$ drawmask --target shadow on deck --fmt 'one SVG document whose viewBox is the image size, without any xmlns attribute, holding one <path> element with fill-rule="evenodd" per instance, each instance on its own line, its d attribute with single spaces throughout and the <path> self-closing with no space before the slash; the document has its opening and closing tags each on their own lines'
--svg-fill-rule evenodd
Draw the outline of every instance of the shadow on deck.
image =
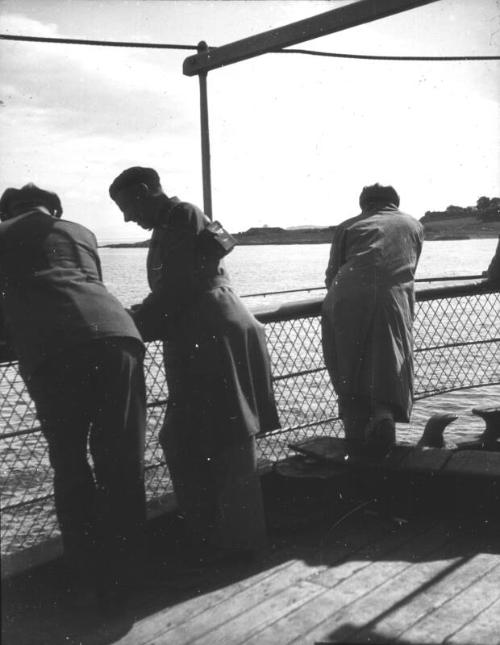
<svg viewBox="0 0 500 645">
<path fill-rule="evenodd" d="M 188 574 L 176 567 L 180 537 L 179 521 L 172 514 L 151 524 L 150 546 L 151 562 L 143 587 L 134 591 L 128 603 L 112 616 L 93 610 L 73 610 L 64 606 L 60 562 L 55 562 L 3 582 L 3 645 L 77 645 L 140 645 L 144 644 L 265 645 L 368 642 L 373 643 L 454 643 L 462 645 L 489 645 L 500 642 L 500 545 L 497 506 L 475 504 L 474 490 L 463 505 L 446 503 L 442 494 L 434 499 L 431 494 L 408 507 L 410 488 L 380 502 L 367 495 L 372 484 L 351 478 L 329 480 L 290 480 L 273 474 L 263 478 L 271 537 L 269 549 L 259 561 L 244 565 L 213 565 L 202 572 Z"/>
</svg>

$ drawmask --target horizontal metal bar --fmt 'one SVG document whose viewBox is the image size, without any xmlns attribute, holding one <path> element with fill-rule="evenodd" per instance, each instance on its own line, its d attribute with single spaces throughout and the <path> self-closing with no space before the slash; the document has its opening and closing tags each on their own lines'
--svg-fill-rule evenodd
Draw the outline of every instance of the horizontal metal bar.
<svg viewBox="0 0 500 645">
<path fill-rule="evenodd" d="M 286 374 L 274 377 L 272 378 L 273 382 L 275 382 L 287 379 L 305 375 L 309 374 L 318 373 L 323 371 L 327 371 L 325 367 L 319 367 L 321 368 L 316 368 L 294 372 L 290 372 Z"/>
<path fill-rule="evenodd" d="M 41 432 L 41 426 L 37 426 L 24 430 L 14 431 L 0 434 L 0 440 L 4 440 L 10 438 L 17 437 L 30 434 L 33 434 L 37 432 Z"/>
<path fill-rule="evenodd" d="M 417 348 L 413 351 L 416 353 L 427 351 L 432 351 L 440 349 L 444 349 L 456 347 L 469 346 L 479 345 L 500 342 L 500 337 L 494 337 L 489 339 L 483 340 L 463 342 L 447 343 L 447 344 L 425 347 Z"/>
<path fill-rule="evenodd" d="M 148 408 L 152 408 L 157 407 L 164 405 L 168 402 L 168 398 L 164 398 L 162 399 L 158 399 L 154 400 L 151 402 L 147 403 L 146 407 Z"/>
<path fill-rule="evenodd" d="M 35 505 L 42 502 L 47 501 L 53 497 L 53 493 L 40 497 L 20 502 L 10 505 L 2 506 L 1 509 L 2 512 L 15 510 L 21 508 L 28 506 Z"/>
<path fill-rule="evenodd" d="M 292 293 L 307 292 L 326 289 L 326 287 L 305 287 L 303 288 L 278 291 L 270 292 L 266 292 L 246 294 L 241 295 L 242 298 L 257 297 L 265 297 L 269 295 L 279 295 Z"/>
<path fill-rule="evenodd" d="M 451 281 L 456 282 L 474 280 L 480 280 L 484 278 L 482 274 L 478 275 L 466 276 L 449 276 L 425 278 L 416 278 L 413 282 L 418 283 L 444 282 Z M 313 291 L 326 290 L 326 286 L 317 286 L 313 287 L 307 287 L 295 289 L 267 292 L 245 294 L 241 295 L 242 298 L 257 297 L 265 297 L 271 295 L 278 295 L 292 293 L 309 292 Z"/>
<path fill-rule="evenodd" d="M 251 311 L 261 323 L 280 322 L 297 319 L 302 319 L 316 317 L 320 315 L 323 298 L 317 297 L 290 303 L 286 303 L 256 308 Z M 500 293 L 500 287 L 485 281 L 481 283 L 475 283 L 467 285 L 453 285 L 453 286 L 423 289 L 416 292 L 416 298 L 417 302 L 429 301 L 442 299 L 475 295 L 483 295 L 491 293 Z"/>
<path fill-rule="evenodd" d="M 415 278 L 415 283 L 443 282 L 450 281 L 460 281 L 479 280 L 484 279 L 484 276 L 481 274 L 477 275 L 463 276 L 444 276 L 440 277 L 420 278 Z"/>
<path fill-rule="evenodd" d="M 439 0 L 364 0 L 359 1 L 274 29 L 227 44 L 186 58 L 183 65 L 183 74 L 191 76 L 287 47 L 313 39 L 360 25 L 434 2 Z"/>
<path fill-rule="evenodd" d="M 428 398 L 452 392 L 464 390 L 468 390 L 485 387 L 500 385 L 500 381 L 490 381 L 483 383 L 477 383 L 469 385 L 461 385 L 450 388 L 443 389 L 437 390 L 428 390 L 421 392 L 416 392 L 414 397 L 414 401 L 422 400 Z"/>
<path fill-rule="evenodd" d="M 456 285 L 418 290 L 416 293 L 416 299 L 418 302 L 441 299 L 461 297 L 475 295 L 483 295 L 489 293 L 500 293 L 500 285 L 494 285 L 485 280 L 483 282 L 461 285 Z"/>
<path fill-rule="evenodd" d="M 260 435 L 256 435 L 256 439 L 266 439 L 266 438 L 278 436 L 282 434 L 286 434 L 290 432 L 305 429 L 330 422 L 339 420 L 339 417 L 333 417 L 331 416 L 303 424 L 295 426 L 289 426 L 284 428 L 280 428 L 276 430 Z"/>
<path fill-rule="evenodd" d="M 283 322 L 289 320 L 302 319 L 316 317 L 320 315 L 323 298 L 313 298 L 299 301 L 293 303 L 285 303 L 267 308 L 259 308 L 251 311 L 261 323 L 278 322 Z"/>
</svg>

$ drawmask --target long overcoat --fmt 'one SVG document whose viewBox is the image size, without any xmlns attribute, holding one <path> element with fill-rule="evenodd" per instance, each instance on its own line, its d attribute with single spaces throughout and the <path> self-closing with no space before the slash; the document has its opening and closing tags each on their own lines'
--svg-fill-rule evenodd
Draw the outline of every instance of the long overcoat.
<svg viewBox="0 0 500 645">
<path fill-rule="evenodd" d="M 323 304 L 322 315 L 323 346 L 325 362 L 339 400 L 340 414 L 345 405 L 360 402 L 371 407 L 376 403 L 388 405 L 393 409 L 396 421 L 408 422 L 412 408 L 414 371 L 413 358 L 414 277 L 423 242 L 423 228 L 419 222 L 391 205 L 378 210 L 363 213 L 340 224 L 335 230 L 326 277 L 328 292 Z"/>
<path fill-rule="evenodd" d="M 196 206 L 173 197 L 165 201 L 160 223 L 153 231 L 147 261 L 147 272 L 151 293 L 133 313 L 136 324 L 146 339 L 163 338 L 165 363 L 170 407 L 190 408 L 190 418 L 203 422 L 209 417 L 207 445 L 225 445 L 279 427 L 271 380 L 270 366 L 263 326 L 253 316 L 232 288 L 222 261 L 214 255 L 200 251 L 199 235 L 210 221 Z"/>
</svg>

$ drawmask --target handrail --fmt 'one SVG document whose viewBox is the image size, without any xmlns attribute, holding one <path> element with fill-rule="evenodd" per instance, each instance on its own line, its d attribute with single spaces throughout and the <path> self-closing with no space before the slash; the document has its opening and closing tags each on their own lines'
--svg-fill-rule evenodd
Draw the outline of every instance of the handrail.
<svg viewBox="0 0 500 645">
<path fill-rule="evenodd" d="M 320 315 L 323 298 L 316 297 L 295 302 L 280 304 L 275 306 L 252 308 L 252 312 L 260 322 L 265 323 L 302 318 L 307 318 Z M 466 296 L 481 293 L 486 293 L 499 291 L 500 287 L 493 284 L 487 281 L 482 281 L 484 282 L 465 285 L 459 285 L 421 290 L 416 292 L 416 298 L 417 302 L 426 301 L 443 298 L 450 298 Z"/>
<path fill-rule="evenodd" d="M 243 294 L 241 298 L 260 297 L 265 297 L 269 295 L 277 295 L 293 293 L 316 291 L 325 290 L 326 286 L 317 286 L 313 287 L 305 287 L 297 289 L 284 290 L 278 291 Z M 450 281 L 456 282 L 461 281 L 476 280 L 480 280 L 485 277 L 481 274 L 480 275 L 460 276 L 448 276 L 425 278 L 416 278 L 415 283 L 445 282 Z"/>
<path fill-rule="evenodd" d="M 252 308 L 252 312 L 260 322 L 265 323 L 280 320 L 291 320 L 300 316 L 300 318 L 307 318 L 319 315 L 321 311 L 321 304 L 324 298 L 311 298 L 289 303 L 281 303 L 275 306 Z M 416 292 L 416 301 L 426 301 L 441 298 L 466 296 L 478 293 L 494 292 L 500 290 L 499 286 L 483 279 L 483 282 L 461 285 L 424 289 Z M 0 342 L 0 364 L 17 362 L 15 356 L 8 346 Z M 311 291 L 317 288 L 311 288 L 278 292 L 273 293 L 285 293 Z M 484 276 L 464 276 L 460 279 L 471 279 Z M 441 277 L 429 280 L 440 281 Z"/>
</svg>

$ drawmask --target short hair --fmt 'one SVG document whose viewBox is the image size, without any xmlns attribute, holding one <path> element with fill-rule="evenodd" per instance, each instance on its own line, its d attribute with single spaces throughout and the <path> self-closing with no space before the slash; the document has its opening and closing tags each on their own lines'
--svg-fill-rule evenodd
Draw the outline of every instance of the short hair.
<svg viewBox="0 0 500 645">
<path fill-rule="evenodd" d="M 372 205 L 385 206 L 385 205 L 394 204 L 397 208 L 401 202 L 398 194 L 392 186 L 383 186 L 377 183 L 370 186 L 365 186 L 361 192 L 359 199 L 359 204 L 362 210 L 363 210 Z"/>
<path fill-rule="evenodd" d="M 154 190 L 161 189 L 160 179 L 158 173 L 152 168 L 136 166 L 125 170 L 116 177 L 109 187 L 109 193 L 112 199 L 115 197 L 117 193 L 133 185 L 142 183 Z"/>
<path fill-rule="evenodd" d="M 19 189 L 13 188 L 7 188 L 2 195 L 0 199 L 0 220 L 4 221 L 24 212 L 26 210 L 33 207 L 42 205 L 49 209 L 55 217 L 60 218 L 63 212 L 62 204 L 58 195 L 54 192 L 42 189 L 31 182 Z"/>
</svg>

